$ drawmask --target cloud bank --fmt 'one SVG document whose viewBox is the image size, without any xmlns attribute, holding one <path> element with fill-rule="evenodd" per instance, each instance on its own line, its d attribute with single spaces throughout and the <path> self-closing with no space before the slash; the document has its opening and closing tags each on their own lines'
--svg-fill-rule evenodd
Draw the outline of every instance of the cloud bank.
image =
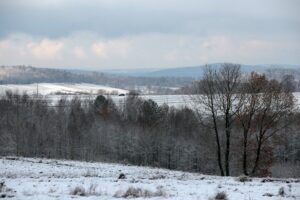
<svg viewBox="0 0 300 200">
<path fill-rule="evenodd" d="M 208 1 L 189 0 L 185 1 L 167 0 L 162 1 L 154 0 L 150 1 L 144 0 L 117 0 L 113 1 L 95 0 L 88 1 L 76 0 L 26 0 L 1 0 L 0 5 L 0 55 L 1 65 L 23 64 L 44 67 L 62 67 L 100 69 L 115 68 L 140 68 L 186 66 L 217 62 L 236 62 L 248 64 L 282 63 L 291 64 L 300 64 L 300 42 L 300 2 L 295 0 L 238 1 L 234 0 L 218 1 L 214 0 Z"/>
</svg>

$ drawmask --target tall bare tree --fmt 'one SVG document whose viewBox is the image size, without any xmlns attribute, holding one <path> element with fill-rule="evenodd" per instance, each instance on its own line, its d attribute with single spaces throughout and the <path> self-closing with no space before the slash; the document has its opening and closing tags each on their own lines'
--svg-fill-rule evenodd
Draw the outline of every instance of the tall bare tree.
<svg viewBox="0 0 300 200">
<path fill-rule="evenodd" d="M 240 125 L 241 125 L 243 134 L 243 167 L 243 172 L 245 175 L 249 175 L 248 168 L 248 152 L 249 134 L 250 134 L 254 119 L 255 116 L 258 111 L 260 104 L 260 97 L 265 85 L 266 85 L 268 81 L 264 75 L 260 75 L 255 73 L 251 73 L 250 77 L 247 79 L 240 91 L 240 98 L 238 102 L 240 105 L 239 104 L 239 109 L 237 113 L 237 120 Z"/>
<path fill-rule="evenodd" d="M 294 106 L 294 98 L 292 93 L 281 84 L 274 80 L 268 81 L 265 76 L 254 73 L 252 73 L 250 77 L 243 85 L 243 87 L 240 92 L 241 93 L 239 102 L 240 106 L 237 115 L 238 123 L 241 125 L 243 133 L 243 173 L 246 175 L 255 175 L 259 166 L 262 150 L 267 141 L 269 141 L 280 130 L 288 125 L 288 121 L 284 120 L 284 118 L 289 117 L 292 113 Z M 254 140 L 255 146 L 255 152 L 254 159 L 250 160 L 248 159 L 250 152 L 248 148 L 249 140 Z"/>
<path fill-rule="evenodd" d="M 235 103 L 239 98 L 237 94 L 238 89 L 240 85 L 241 77 L 240 69 L 240 65 L 228 63 L 224 63 L 219 69 L 213 68 L 210 66 L 206 66 L 204 73 L 203 79 L 199 82 L 199 86 L 198 91 L 202 94 L 191 96 L 193 103 L 197 104 L 201 113 L 203 108 L 206 113 L 210 116 L 212 123 L 211 127 L 215 135 L 217 148 L 217 159 L 221 175 L 224 176 L 224 175 L 229 176 L 230 174 L 230 157 L 231 135 L 233 123 L 235 120 L 239 104 Z M 223 150 L 221 143 L 221 126 L 221 122 L 225 131 L 225 150 Z M 222 154 L 225 156 L 223 160 Z"/>
<path fill-rule="evenodd" d="M 274 80 L 270 80 L 264 88 L 264 91 L 261 96 L 259 109 L 257 114 L 255 117 L 255 136 L 257 144 L 256 150 L 255 159 L 252 170 L 251 171 L 251 175 L 255 175 L 257 171 L 261 157 L 261 152 L 264 144 L 274 136 L 278 133 L 278 131 L 286 127 L 291 122 L 283 119 L 288 117 L 293 113 L 294 105 L 294 97 L 292 93 L 284 88 L 281 84 Z"/>
</svg>

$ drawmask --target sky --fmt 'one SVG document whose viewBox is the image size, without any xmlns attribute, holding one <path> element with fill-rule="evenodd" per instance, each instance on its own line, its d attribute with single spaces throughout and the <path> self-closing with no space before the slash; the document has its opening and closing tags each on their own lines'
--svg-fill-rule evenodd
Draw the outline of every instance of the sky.
<svg viewBox="0 0 300 200">
<path fill-rule="evenodd" d="M 300 64 L 300 0 L 294 0 L 138 0 L 0 0 L 0 65 L 29 65 L 39 67 L 85 69 L 121 69 L 166 68 L 184 66 L 195 66 L 209 63 L 224 62 L 229 62 L 245 64 Z"/>
</svg>

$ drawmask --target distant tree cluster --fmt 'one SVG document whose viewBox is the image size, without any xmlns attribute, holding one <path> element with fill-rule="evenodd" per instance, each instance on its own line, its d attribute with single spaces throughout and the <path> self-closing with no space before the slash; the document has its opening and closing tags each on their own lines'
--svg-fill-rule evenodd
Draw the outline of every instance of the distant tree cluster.
<svg viewBox="0 0 300 200">
<path fill-rule="evenodd" d="M 274 79 L 282 82 L 285 86 L 285 87 L 289 88 L 290 91 L 295 92 L 299 92 L 300 90 L 300 69 L 279 68 L 278 68 L 271 68 L 267 70 L 265 74 L 270 79 Z"/>
<path fill-rule="evenodd" d="M 119 162 L 140 165 L 152 166 L 210 174 L 229 175 L 238 175 L 242 174 L 256 176 L 274 175 L 279 176 L 299 176 L 299 172 L 300 152 L 300 129 L 299 125 L 300 115 L 294 112 L 294 101 L 292 93 L 280 82 L 273 80 L 269 80 L 263 75 L 253 73 L 246 80 L 241 77 L 238 65 L 225 64 L 222 68 L 217 70 L 207 67 L 205 74 L 198 86 L 201 95 L 193 95 L 194 108 L 174 108 L 165 104 L 160 106 L 152 100 L 144 100 L 133 92 L 127 96 L 124 103 L 118 106 L 108 97 L 100 95 L 94 100 L 82 100 L 76 97 L 71 100 L 61 99 L 56 102 L 50 102 L 43 97 L 31 97 L 25 94 L 20 95 L 10 92 L 0 98 L 0 154 L 5 155 L 58 158 L 78 160 Z M 292 174 L 286 175 L 283 170 L 290 171 L 294 170 Z"/>
<path fill-rule="evenodd" d="M 300 92 L 300 69 L 279 68 L 275 68 L 269 67 L 271 68 L 267 69 L 265 73 L 258 73 L 256 74 L 264 75 L 267 79 L 271 80 L 275 80 L 281 83 L 283 87 L 287 89 L 291 92 Z M 203 93 L 199 88 L 199 84 L 201 84 L 201 81 L 195 80 L 190 84 L 184 86 L 175 91 L 174 93 L 179 94 L 196 94 Z M 241 72 L 241 76 L 243 77 L 244 81 L 251 76 L 251 73 L 247 72 Z"/>
</svg>

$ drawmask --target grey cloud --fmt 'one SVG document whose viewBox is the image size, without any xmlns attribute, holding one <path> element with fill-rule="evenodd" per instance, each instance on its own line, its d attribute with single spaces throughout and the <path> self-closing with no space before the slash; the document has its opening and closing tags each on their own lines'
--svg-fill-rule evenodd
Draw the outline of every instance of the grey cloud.
<svg viewBox="0 0 300 200">
<path fill-rule="evenodd" d="M 300 40 L 300 0 L 223 0 L 105 0 L 0 0 L 0 64 L 29 64 L 48 67 L 63 66 L 81 67 L 89 66 L 95 69 L 111 67 L 115 68 L 164 67 L 205 64 L 211 62 L 238 62 L 247 64 L 276 63 L 299 64 Z"/>
<path fill-rule="evenodd" d="M 110 1 L 114 3 L 105 3 L 105 1 L 75 1 L 66 0 L 58 1 L 54 0 L 54 3 L 37 3 L 37 0 L 22 1 L 18 4 L 16 0 L 2 0 L 0 4 L 1 8 L 0 19 L 1 26 L 0 35 L 4 36 L 10 33 L 17 32 L 23 32 L 34 35 L 44 35 L 50 37 L 58 37 L 78 31 L 86 30 L 95 32 L 106 37 L 117 37 L 123 35 L 138 34 L 151 32 L 170 33 L 184 33 L 205 34 L 231 32 L 240 32 L 266 34 L 281 32 L 300 32 L 299 14 L 293 10 L 300 4 L 293 3 L 297 6 L 291 6 L 293 1 L 263 1 L 270 4 L 260 3 L 262 1 L 203 1 L 187 0 L 183 1 L 167 0 L 162 1 L 154 0 L 151 1 L 143 0 L 136 1 L 132 0 Z M 47 2 L 50 0 L 43 0 Z"/>
</svg>

